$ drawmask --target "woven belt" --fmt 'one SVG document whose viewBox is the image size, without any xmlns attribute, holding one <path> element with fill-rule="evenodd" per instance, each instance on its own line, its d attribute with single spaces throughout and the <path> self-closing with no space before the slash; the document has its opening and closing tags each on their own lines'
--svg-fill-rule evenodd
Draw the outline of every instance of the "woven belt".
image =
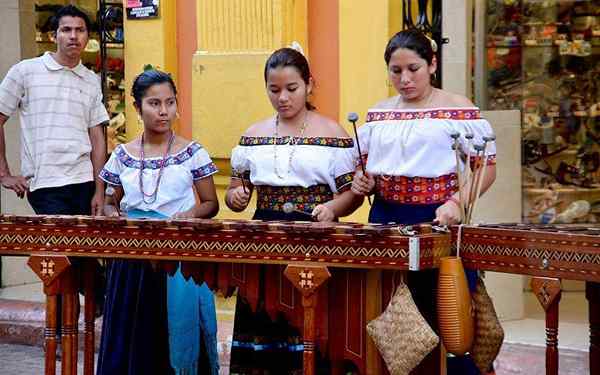
<svg viewBox="0 0 600 375">
<path fill-rule="evenodd" d="M 294 209 L 310 213 L 318 205 L 333 199 L 333 193 L 328 185 L 323 184 L 321 185 L 314 185 L 307 188 L 296 186 L 287 186 L 281 187 L 260 185 L 256 186 L 257 194 L 257 208 L 278 211 L 283 211 L 283 205 L 288 202 L 294 204 Z"/>
<path fill-rule="evenodd" d="M 412 177 L 381 175 L 376 177 L 376 195 L 386 201 L 407 204 L 433 204 L 446 202 L 452 195 L 458 191 L 458 182 L 457 175 L 454 173 L 431 178 L 423 177 Z"/>
</svg>

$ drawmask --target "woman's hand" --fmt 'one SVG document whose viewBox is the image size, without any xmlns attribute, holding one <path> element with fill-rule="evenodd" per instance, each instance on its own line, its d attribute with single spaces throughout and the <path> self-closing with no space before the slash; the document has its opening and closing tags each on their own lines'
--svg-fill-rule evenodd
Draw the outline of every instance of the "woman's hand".
<svg viewBox="0 0 600 375">
<path fill-rule="evenodd" d="M 196 217 L 195 208 L 195 207 L 192 208 L 186 211 L 176 213 L 173 217 L 175 219 L 183 219 L 194 218 Z"/>
<path fill-rule="evenodd" d="M 452 200 L 449 200 L 437 208 L 435 221 L 436 221 L 441 225 L 451 225 L 460 223 L 461 217 L 461 212 L 459 207 L 457 203 Z"/>
<path fill-rule="evenodd" d="M 355 173 L 351 187 L 352 192 L 358 195 L 367 196 L 371 194 L 375 186 L 375 178 L 371 175 L 365 175 L 359 168 Z"/>
<path fill-rule="evenodd" d="M 250 198 L 250 193 L 242 186 L 238 186 L 229 190 L 229 202 L 231 207 L 240 211 L 244 210 L 247 206 L 249 202 Z"/>
<path fill-rule="evenodd" d="M 336 218 L 336 216 L 333 210 L 326 205 L 324 204 L 320 204 L 315 207 L 312 212 L 312 215 L 315 220 L 321 222 L 333 222 Z"/>
<path fill-rule="evenodd" d="M 113 205 L 109 204 L 105 204 L 104 207 L 103 211 L 103 215 L 109 217 L 119 217 L 120 215 L 120 213 L 118 209 Z M 106 198 L 105 201 L 106 203 Z"/>
</svg>

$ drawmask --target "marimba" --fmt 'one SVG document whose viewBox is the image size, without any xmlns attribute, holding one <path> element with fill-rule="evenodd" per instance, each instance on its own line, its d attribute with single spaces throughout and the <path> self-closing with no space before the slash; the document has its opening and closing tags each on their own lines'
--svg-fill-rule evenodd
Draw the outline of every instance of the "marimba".
<svg viewBox="0 0 600 375">
<path fill-rule="evenodd" d="M 461 227 L 460 255 L 466 267 L 477 269 L 527 275 L 533 276 L 532 289 L 546 313 L 546 333 L 547 337 L 546 362 L 546 374 L 558 374 L 558 306 L 561 295 L 560 279 L 586 280 L 586 297 L 589 303 L 590 335 L 590 374 L 600 375 L 600 225 L 540 225 L 518 224 L 498 224 L 496 225 L 465 226 Z M 460 227 L 455 227 L 452 232 L 457 235 Z"/>
<path fill-rule="evenodd" d="M 383 373 L 376 350 L 366 337 L 365 323 L 377 315 L 390 297 L 394 279 L 371 270 L 423 270 L 437 267 L 440 258 L 450 254 L 450 233 L 433 233 L 430 226 L 368 225 L 345 223 L 275 222 L 195 219 L 185 220 L 133 220 L 122 218 L 78 216 L 26 216 L 4 215 L 0 217 L 0 255 L 29 255 L 29 265 L 42 280 L 47 297 L 46 348 L 46 374 L 55 374 L 56 346 L 56 295 L 63 294 L 63 345 L 62 374 L 77 374 L 77 283 L 70 258 L 121 258 L 154 260 L 163 262 L 184 261 L 183 271 L 198 281 L 206 281 L 211 288 L 225 291 L 237 286 L 241 294 L 252 303 L 258 301 L 259 267 L 268 266 L 267 281 L 269 288 L 265 303 L 271 312 L 278 310 L 288 312 L 291 321 L 301 313 L 297 322 L 304 344 L 304 374 L 314 374 L 316 343 L 329 354 L 333 373 L 341 373 L 342 368 L 333 365 L 344 360 L 352 361 L 361 373 Z M 95 261 L 82 261 L 85 293 L 85 320 L 84 374 L 93 374 L 94 313 L 93 280 Z M 302 303 L 295 302 L 295 295 L 299 295 Z M 327 288 L 319 288 L 330 278 Z"/>
</svg>

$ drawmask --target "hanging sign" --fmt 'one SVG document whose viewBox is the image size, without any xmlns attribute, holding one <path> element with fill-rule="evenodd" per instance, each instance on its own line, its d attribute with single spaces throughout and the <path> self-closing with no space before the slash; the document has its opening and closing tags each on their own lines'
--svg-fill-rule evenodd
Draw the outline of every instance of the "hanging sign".
<svg viewBox="0 0 600 375">
<path fill-rule="evenodd" d="M 129 19 L 137 19 L 154 18 L 158 17 L 159 4 L 159 0 L 127 0 L 127 7 L 126 5 L 127 17 Z"/>
</svg>

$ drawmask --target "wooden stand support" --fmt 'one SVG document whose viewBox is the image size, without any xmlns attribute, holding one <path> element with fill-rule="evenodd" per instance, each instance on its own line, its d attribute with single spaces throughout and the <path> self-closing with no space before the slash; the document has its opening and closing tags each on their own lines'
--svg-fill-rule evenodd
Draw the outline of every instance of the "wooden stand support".
<svg viewBox="0 0 600 375">
<path fill-rule="evenodd" d="M 546 375 L 558 375 L 558 330 L 559 304 L 561 297 L 561 284 L 559 279 L 553 278 L 534 277 L 531 281 L 531 287 L 538 300 L 544 309 L 546 314 Z"/>
<path fill-rule="evenodd" d="M 57 328 L 57 305 L 58 295 L 62 295 L 62 375 L 77 375 L 77 312 L 78 300 L 75 273 L 67 256 L 41 255 L 34 255 L 29 258 L 28 265 L 43 282 L 47 300 L 46 315 L 46 327 L 44 332 L 46 349 L 45 360 L 45 375 L 56 375 L 56 354 L 57 344 L 56 340 Z"/>
<path fill-rule="evenodd" d="M 98 266 L 96 259 L 85 259 L 83 266 L 83 275 L 82 275 L 84 290 L 84 371 L 84 375 L 94 375 L 94 359 L 95 337 L 95 310 L 96 308 L 94 295 L 95 289 L 95 277 Z"/>
<path fill-rule="evenodd" d="M 299 291 L 302 295 L 302 304 L 304 309 L 303 340 L 304 345 L 303 360 L 303 371 L 304 375 L 315 375 L 315 349 L 316 327 L 315 317 L 316 313 L 317 296 L 316 292 L 319 287 L 328 280 L 331 276 L 326 266 L 296 265 L 290 265 L 285 268 L 284 274 Z"/>
<path fill-rule="evenodd" d="M 591 375 L 600 375 L 600 283 L 586 282 L 586 297 L 588 301 L 589 307 L 590 340 L 589 358 L 590 372 Z"/>
</svg>

